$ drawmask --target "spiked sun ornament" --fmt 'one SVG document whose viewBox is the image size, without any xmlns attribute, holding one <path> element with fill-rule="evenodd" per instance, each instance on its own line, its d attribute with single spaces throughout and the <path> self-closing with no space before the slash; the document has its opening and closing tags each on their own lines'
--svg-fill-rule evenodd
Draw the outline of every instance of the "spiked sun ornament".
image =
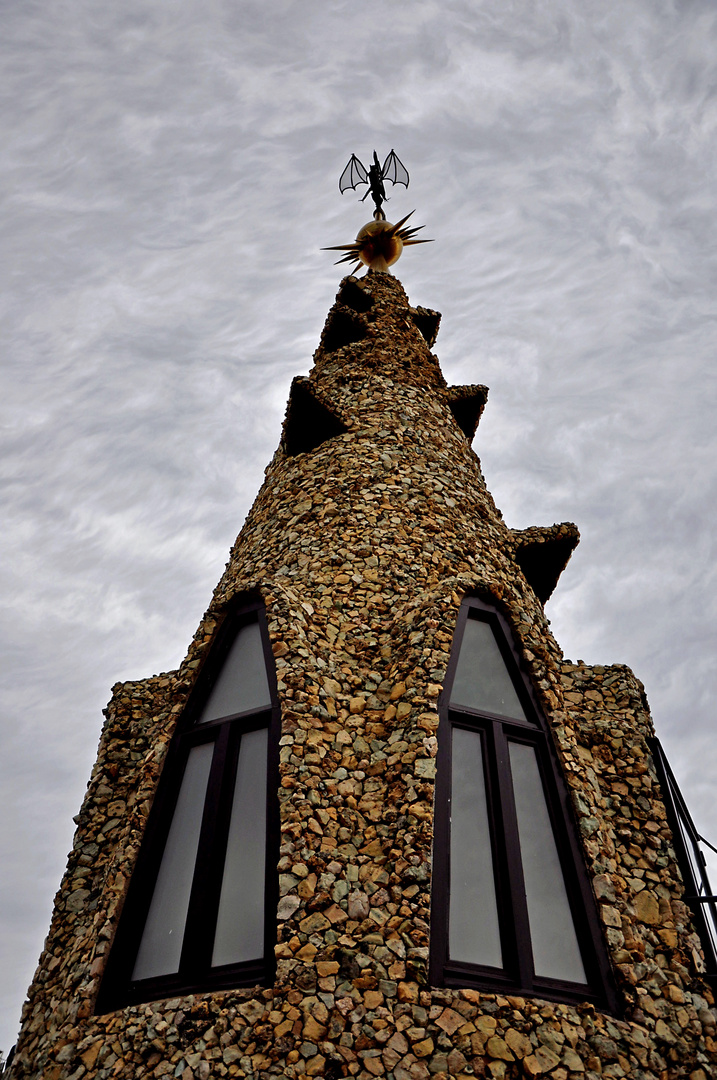
<svg viewBox="0 0 717 1080">
<path fill-rule="evenodd" d="M 375 151 L 373 155 L 374 162 L 368 172 L 356 156 L 352 155 L 338 183 L 341 193 L 348 189 L 355 189 L 360 184 L 367 184 L 369 188 L 360 201 L 371 195 L 376 207 L 372 220 L 362 227 L 353 243 L 328 247 L 321 250 L 334 250 L 346 252 L 335 264 L 356 263 L 351 272 L 355 272 L 363 264 L 373 271 L 390 273 L 389 267 L 397 261 L 405 246 L 433 241 L 413 238 L 423 226 L 407 227 L 406 223 L 415 211 L 410 212 L 394 225 L 386 220 L 381 204 L 387 200 L 384 187 L 385 180 L 408 187 L 409 174 L 392 149 L 382 167 Z"/>
</svg>

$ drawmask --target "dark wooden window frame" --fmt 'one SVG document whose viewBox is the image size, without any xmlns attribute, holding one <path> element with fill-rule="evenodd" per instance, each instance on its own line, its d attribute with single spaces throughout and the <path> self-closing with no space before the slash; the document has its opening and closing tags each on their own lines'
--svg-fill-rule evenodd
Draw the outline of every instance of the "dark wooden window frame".
<svg viewBox="0 0 717 1080">
<path fill-rule="evenodd" d="M 586 1000 L 617 1014 L 618 1005 L 602 932 L 576 831 L 569 795 L 561 774 L 551 737 L 506 619 L 494 606 L 474 597 L 466 598 L 460 610 L 445 685 L 439 701 L 438 755 L 435 799 L 430 978 L 435 986 L 470 987 L 569 1002 Z M 480 734 L 481 738 L 503 961 L 502 970 L 449 959 L 448 936 L 450 873 L 451 735 L 454 725 Z M 587 981 L 585 985 L 535 976 L 516 815 L 508 752 L 508 741 L 522 742 L 535 749 Z M 496 714 L 449 705 L 465 626 L 470 617 L 490 623 L 524 711 L 533 722 L 524 722 Z"/>
<path fill-rule="evenodd" d="M 659 780 L 668 823 L 673 835 L 673 845 L 685 888 L 684 901 L 690 906 L 694 925 L 703 947 L 706 971 L 701 974 L 713 989 L 717 989 L 717 900 L 711 887 L 700 843 L 711 845 L 698 833 L 659 739 L 652 737 L 647 740 L 651 751 Z M 692 859 L 687 850 L 685 834 L 692 848 Z"/>
<path fill-rule="evenodd" d="M 193 993 L 271 984 L 275 970 L 276 914 L 278 899 L 279 809 L 278 801 L 280 720 L 275 667 L 263 605 L 260 600 L 234 606 L 225 617 L 171 742 L 97 1001 L 97 1014 L 132 1004 Z M 268 730 L 267 804 L 265 878 L 264 952 L 263 959 L 211 968 L 211 961 L 242 734 L 264 728 Z M 190 749 L 207 742 L 216 743 L 210 770 L 178 973 L 133 982 L 132 975 Z M 234 641 L 241 627 L 255 621 L 259 624 L 271 701 L 270 708 L 239 713 L 202 723 L 196 723 Z"/>
</svg>

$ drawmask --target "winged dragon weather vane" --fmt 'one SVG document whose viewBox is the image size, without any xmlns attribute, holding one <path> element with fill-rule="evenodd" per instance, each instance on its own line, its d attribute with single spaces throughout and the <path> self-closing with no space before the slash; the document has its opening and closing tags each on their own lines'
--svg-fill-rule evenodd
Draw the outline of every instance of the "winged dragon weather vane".
<svg viewBox="0 0 717 1080">
<path fill-rule="evenodd" d="M 353 243 L 328 247 L 321 250 L 337 250 L 346 252 L 336 263 L 356 263 L 351 272 L 356 272 L 362 263 L 371 270 L 390 273 L 389 266 L 396 262 L 402 253 L 403 247 L 432 241 L 414 238 L 416 233 L 424 226 L 409 227 L 405 224 L 414 212 L 410 212 L 394 225 L 386 220 L 382 205 L 387 199 L 384 182 L 389 181 L 393 184 L 403 184 L 407 189 L 410 174 L 392 149 L 382 165 L 374 149 L 373 161 L 368 170 L 353 153 L 339 180 L 340 193 L 350 189 L 355 190 L 359 185 L 368 184 L 368 189 L 360 201 L 364 201 L 370 193 L 375 205 L 373 220 L 362 227 Z"/>
</svg>

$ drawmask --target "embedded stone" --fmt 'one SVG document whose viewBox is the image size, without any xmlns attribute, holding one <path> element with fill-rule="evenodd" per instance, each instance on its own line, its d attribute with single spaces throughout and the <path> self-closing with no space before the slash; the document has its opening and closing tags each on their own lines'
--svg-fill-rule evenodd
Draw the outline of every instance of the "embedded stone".
<svg viewBox="0 0 717 1080">
<path fill-rule="evenodd" d="M 605 874 L 598 874 L 593 879 L 593 887 L 598 900 L 605 900 L 611 903 L 616 901 L 615 891 L 613 883 L 609 876 Z"/>
<path fill-rule="evenodd" d="M 477 1016 L 474 1022 L 478 1031 L 488 1036 L 492 1035 L 495 1031 L 497 1027 L 497 1020 L 491 1015 Z"/>
<path fill-rule="evenodd" d="M 496 1035 L 488 1039 L 486 1046 L 486 1050 L 490 1057 L 507 1061 L 511 1061 L 515 1060 L 514 1055 L 504 1039 Z"/>
<path fill-rule="evenodd" d="M 531 1053 L 532 1049 L 532 1044 L 528 1037 L 512 1028 L 509 1028 L 505 1035 L 505 1042 L 516 1057 L 521 1059 Z"/>
<path fill-rule="evenodd" d="M 447 1064 L 448 1072 L 452 1075 L 460 1074 L 461 1070 L 465 1068 L 467 1064 L 467 1060 L 463 1053 L 459 1050 L 454 1048 L 448 1055 L 447 1060 Z"/>
<path fill-rule="evenodd" d="M 646 890 L 638 894 L 634 901 L 636 916 L 638 920 L 649 925 L 658 925 L 661 921 L 659 903 L 656 897 L 650 892 Z"/>
<path fill-rule="evenodd" d="M 450 1008 L 446 1008 L 436 1020 L 436 1024 L 444 1030 L 450 1036 L 465 1023 L 465 1018 L 458 1012 Z"/>
<path fill-rule="evenodd" d="M 100 1050 L 103 1044 L 103 1042 L 100 1038 L 79 1056 L 86 1069 L 91 1070 L 94 1066 Z"/>
<path fill-rule="evenodd" d="M 298 896 L 292 895 L 287 895 L 281 898 L 277 906 L 277 917 L 281 922 L 289 919 L 300 906 L 300 900 Z"/>
<path fill-rule="evenodd" d="M 400 1055 L 408 1054 L 409 1045 L 407 1040 L 402 1032 L 396 1032 L 388 1041 L 387 1046 Z"/>
<path fill-rule="evenodd" d="M 303 932 L 308 934 L 324 930 L 330 925 L 328 919 L 322 913 L 317 911 L 306 917 L 299 923 L 300 928 Z"/>
<path fill-rule="evenodd" d="M 324 1038 L 326 1033 L 326 1027 L 317 1021 L 314 1016 L 309 1016 L 304 1023 L 303 1035 L 305 1040 L 312 1042 L 318 1042 Z"/>
<path fill-rule="evenodd" d="M 523 1058 L 523 1066 L 530 1076 L 540 1075 L 547 1072 L 557 1067 L 560 1063 L 560 1058 L 546 1046 L 539 1046 L 534 1053 Z"/>
<path fill-rule="evenodd" d="M 400 1002 L 418 1003 L 419 997 L 419 988 L 417 983 L 413 982 L 398 982 L 397 997 Z"/>
<path fill-rule="evenodd" d="M 84 907 L 86 901 L 90 895 L 90 890 L 83 888 L 79 888 L 70 894 L 66 901 L 67 908 L 70 912 L 79 913 Z"/>
<path fill-rule="evenodd" d="M 573 1049 L 568 1049 L 564 1051 L 560 1062 L 571 1072 L 581 1072 L 585 1071 L 585 1067 L 584 1063 L 577 1053 Z"/>
</svg>

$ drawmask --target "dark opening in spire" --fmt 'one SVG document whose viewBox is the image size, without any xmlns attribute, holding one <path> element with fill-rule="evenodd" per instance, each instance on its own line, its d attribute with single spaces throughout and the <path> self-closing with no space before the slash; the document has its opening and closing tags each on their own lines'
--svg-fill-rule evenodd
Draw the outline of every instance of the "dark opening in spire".
<svg viewBox="0 0 717 1080">
<path fill-rule="evenodd" d="M 292 383 L 283 434 L 283 444 L 285 452 L 290 456 L 312 451 L 328 439 L 344 433 L 347 429 L 341 420 L 324 404 L 315 395 L 306 377 L 296 377 Z"/>
<path fill-rule="evenodd" d="M 373 305 L 373 299 L 370 293 L 366 289 L 361 287 L 355 280 L 348 279 L 343 286 L 340 291 L 337 298 L 338 302 L 350 308 L 360 314 L 364 314 L 370 310 Z"/>
<path fill-rule="evenodd" d="M 343 310 L 339 307 L 335 307 L 329 318 L 324 331 L 321 344 L 324 352 L 330 353 L 347 345 L 361 341 L 366 337 L 367 329 L 365 322 L 354 314 L 351 310 Z"/>
</svg>

